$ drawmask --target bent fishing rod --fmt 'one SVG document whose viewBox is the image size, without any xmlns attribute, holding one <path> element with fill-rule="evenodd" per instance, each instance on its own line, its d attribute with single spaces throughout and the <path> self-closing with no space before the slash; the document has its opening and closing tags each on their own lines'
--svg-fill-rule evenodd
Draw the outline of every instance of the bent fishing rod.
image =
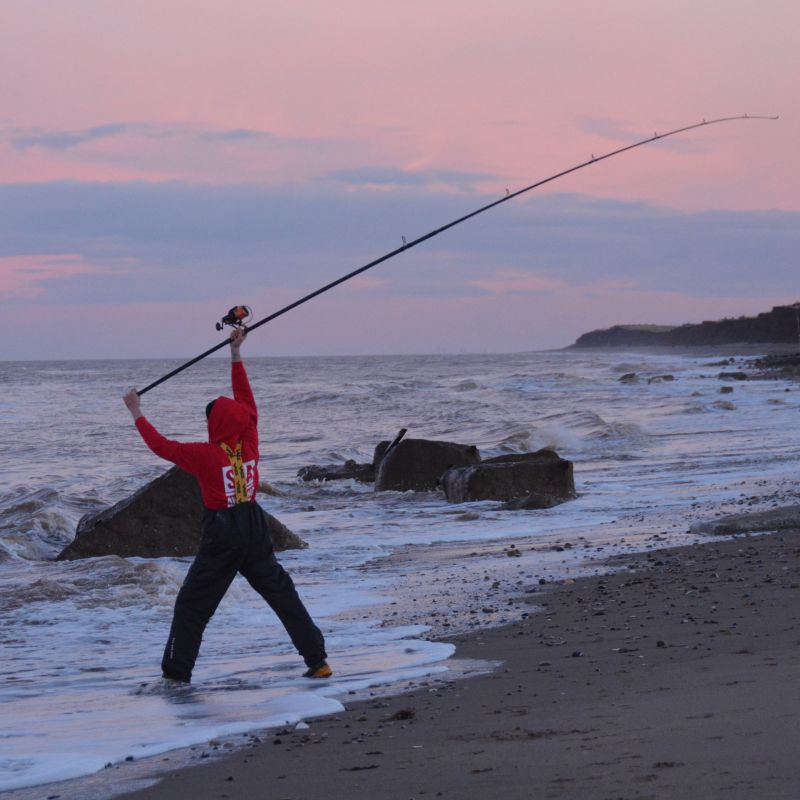
<svg viewBox="0 0 800 800">
<path fill-rule="evenodd" d="M 423 235 L 408 242 L 403 237 L 403 244 L 399 247 L 306 295 L 251 325 L 244 324 L 253 315 L 248 306 L 239 306 L 231 309 L 216 326 L 219 331 L 226 325 L 243 329 L 249 332 L 281 316 L 329 290 L 474 217 L 517 197 L 574 172 L 612 157 L 647 144 L 705 126 L 730 121 L 751 119 L 778 120 L 778 116 L 771 116 L 744 114 L 708 120 L 675 129 L 661 134 L 655 133 L 650 137 L 599 156 L 592 156 L 589 160 L 571 167 L 516 191 L 512 192 L 507 191 L 506 195 Z M 185 363 L 138 391 L 139 397 L 230 343 L 228 338 Z"/>
</svg>

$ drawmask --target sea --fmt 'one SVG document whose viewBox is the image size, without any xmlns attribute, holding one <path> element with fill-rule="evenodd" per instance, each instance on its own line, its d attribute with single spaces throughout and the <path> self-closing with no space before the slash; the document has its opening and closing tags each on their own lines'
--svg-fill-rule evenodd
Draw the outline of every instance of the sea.
<svg viewBox="0 0 800 800">
<path fill-rule="evenodd" d="M 191 559 L 105 557 L 74 561 L 54 560 L 74 537 L 79 518 L 122 500 L 169 467 L 145 448 L 120 397 L 129 386 L 145 386 L 181 363 L 170 360 L 1 362 L 0 376 L 0 791 L 11 797 L 107 797 L 153 779 L 133 770 L 132 764 L 175 765 L 174 753 L 207 751 L 210 742 L 234 741 L 271 728 L 302 726 L 361 697 L 401 691 L 494 665 L 464 665 L 448 637 L 537 613 L 524 596 L 547 585 L 609 570 L 608 556 L 696 542 L 693 524 L 725 514 L 799 501 L 800 385 L 784 380 L 737 380 L 721 375 L 745 368 L 743 354 L 566 350 L 509 354 L 259 358 L 245 360 L 260 410 L 262 504 L 309 545 L 279 554 L 326 638 L 334 677 L 327 682 L 302 679 L 303 664 L 271 611 L 243 580 L 237 577 L 206 632 L 191 688 L 164 692 L 158 686 L 160 660 L 175 597 Z M 303 465 L 371 461 L 377 442 L 392 439 L 402 427 L 408 436 L 477 445 L 483 457 L 553 448 L 573 464 L 578 498 L 544 511 L 511 511 L 492 501 L 450 504 L 441 492 L 383 492 L 351 480 L 304 484 L 296 475 Z M 205 403 L 230 389 L 228 361 L 210 357 L 143 396 L 143 412 L 165 435 L 185 442 L 205 439 Z"/>
</svg>

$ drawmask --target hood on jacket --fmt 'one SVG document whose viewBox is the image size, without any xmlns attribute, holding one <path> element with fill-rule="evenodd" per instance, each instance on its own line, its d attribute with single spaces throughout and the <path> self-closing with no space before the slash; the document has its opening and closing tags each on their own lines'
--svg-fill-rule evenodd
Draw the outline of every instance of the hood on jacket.
<svg viewBox="0 0 800 800">
<path fill-rule="evenodd" d="M 214 403 L 208 421 L 209 441 L 216 444 L 224 442 L 232 445 L 239 439 L 251 420 L 251 414 L 245 406 L 230 398 L 221 395 Z"/>
</svg>

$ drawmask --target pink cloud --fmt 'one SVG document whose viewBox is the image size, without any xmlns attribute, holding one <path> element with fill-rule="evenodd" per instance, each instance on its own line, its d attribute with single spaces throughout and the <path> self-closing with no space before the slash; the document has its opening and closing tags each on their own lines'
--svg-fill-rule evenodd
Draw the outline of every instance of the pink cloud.
<svg viewBox="0 0 800 800">
<path fill-rule="evenodd" d="M 492 294 L 527 293 L 544 293 L 564 290 L 567 286 L 566 282 L 556 279 L 533 275 L 521 271 L 505 270 L 499 270 L 492 276 L 487 278 L 468 281 L 469 284 Z"/>
<path fill-rule="evenodd" d="M 7 299 L 29 299 L 44 295 L 46 291 L 42 285 L 45 281 L 96 272 L 97 268 L 85 262 L 79 254 L 41 254 L 37 255 L 15 256 L 0 257 L 0 295 Z"/>
<path fill-rule="evenodd" d="M 273 5 L 243 0 L 223 14 L 211 0 L 147 0 L 122 7 L 97 0 L 85 0 L 81 15 L 63 4 L 45 4 L 35 16 L 24 1 L 11 0 L 0 7 L 0 28 L 7 34 L 0 60 L 0 73 L 15 76 L 0 87 L 0 110 L 15 127 L 65 131 L 120 126 L 181 126 L 205 130 L 261 130 L 289 140 L 317 140 L 320 145 L 303 153 L 236 138 L 203 145 L 120 137 L 114 148 L 98 141 L 76 153 L 3 153 L 0 166 L 6 180 L 168 178 L 206 182 L 281 182 L 315 178 L 332 170 L 374 164 L 399 168 L 480 172 L 500 176 L 492 191 L 515 188 L 579 162 L 604 146 L 706 118 L 733 113 L 788 113 L 796 104 L 800 56 L 796 43 L 800 6 L 793 0 L 774 0 L 767 13 L 757 4 L 727 4 L 722 16 L 716 3 L 633 4 L 623 1 L 540 4 L 510 0 L 499 14 L 484 4 L 450 0 L 371 5 L 360 0 Z M 800 172 L 800 121 L 789 116 L 778 124 L 741 123 L 687 135 L 697 150 L 680 151 L 655 145 L 563 180 L 557 189 L 687 208 L 800 208 L 800 197 L 785 175 Z M 605 120 L 605 127 L 587 130 L 585 119 Z"/>
</svg>

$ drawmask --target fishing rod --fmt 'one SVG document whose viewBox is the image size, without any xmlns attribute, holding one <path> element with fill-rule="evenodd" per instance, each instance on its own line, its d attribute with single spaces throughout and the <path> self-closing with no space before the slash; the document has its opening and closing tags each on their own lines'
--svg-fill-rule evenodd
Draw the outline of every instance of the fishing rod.
<svg viewBox="0 0 800 800">
<path fill-rule="evenodd" d="M 751 119 L 778 120 L 778 116 L 769 116 L 744 114 L 708 120 L 675 129 L 662 134 L 655 133 L 650 137 L 599 156 L 592 155 L 589 160 L 513 192 L 507 191 L 506 195 L 409 242 L 403 237 L 403 245 L 306 295 L 251 325 L 244 324 L 253 314 L 248 306 L 238 306 L 230 310 L 216 327 L 220 331 L 225 324 L 240 328 L 249 332 L 281 316 L 325 292 L 390 259 L 480 214 L 541 186 L 596 163 L 649 143 L 705 126 L 729 121 Z M 230 343 L 228 338 L 153 382 L 138 392 L 139 397 Z"/>
</svg>

